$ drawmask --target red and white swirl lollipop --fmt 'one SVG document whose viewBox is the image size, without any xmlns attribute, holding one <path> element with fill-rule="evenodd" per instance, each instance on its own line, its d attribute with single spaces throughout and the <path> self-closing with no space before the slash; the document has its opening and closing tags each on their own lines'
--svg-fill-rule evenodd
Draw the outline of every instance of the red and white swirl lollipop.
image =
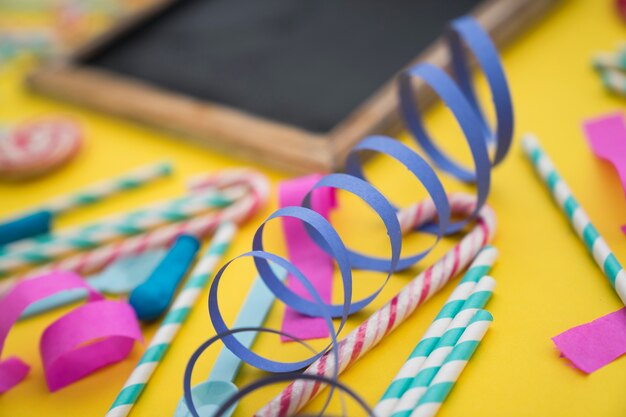
<svg viewBox="0 0 626 417">
<path fill-rule="evenodd" d="M 62 165 L 72 159 L 80 150 L 83 139 L 82 133 L 78 124 L 70 120 L 61 118 L 37 120 L 23 123 L 11 129 L 0 131 L 0 177 L 8 179 L 25 179 L 35 177 L 43 174 Z"/>
</svg>

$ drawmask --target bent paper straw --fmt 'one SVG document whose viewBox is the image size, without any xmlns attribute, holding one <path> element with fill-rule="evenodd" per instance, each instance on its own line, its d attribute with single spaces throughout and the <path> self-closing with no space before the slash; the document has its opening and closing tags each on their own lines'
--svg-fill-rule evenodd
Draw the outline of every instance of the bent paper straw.
<svg viewBox="0 0 626 417">
<path fill-rule="evenodd" d="M 469 360 L 475 352 L 478 345 L 483 338 L 494 319 L 491 314 L 484 310 L 479 310 L 474 316 L 450 354 L 445 360 L 442 366 L 425 393 L 422 397 L 413 411 L 410 417 L 434 417 L 452 389 Z"/>
<path fill-rule="evenodd" d="M 374 313 L 356 329 L 339 342 L 338 375 L 367 353 L 409 316 L 424 302 L 437 292 L 459 271 L 465 268 L 476 255 L 491 239 L 495 231 L 495 215 L 490 207 L 485 205 L 480 211 L 476 226 L 468 233 L 449 251 L 440 259 L 407 284 L 403 289 L 386 304 Z M 297 380 L 288 385 L 281 393 L 254 415 L 258 417 L 281 417 L 293 415 L 319 393 L 322 385 L 312 381 Z M 335 373 L 334 351 L 329 351 L 306 369 L 305 373 L 333 377 Z M 473 198 L 465 195 L 453 194 L 450 198 L 452 212 L 456 214 L 467 214 L 467 208 L 471 213 Z"/>
<path fill-rule="evenodd" d="M 408 417 L 425 392 L 447 357 L 452 350 L 478 310 L 485 306 L 492 294 L 495 287 L 495 280 L 488 276 L 484 276 L 475 287 L 471 295 L 449 325 L 445 332 L 439 339 L 419 370 L 411 381 L 409 386 L 390 415 L 394 417 Z"/>
<path fill-rule="evenodd" d="M 185 196 L 163 204 L 122 215 L 112 217 L 84 227 L 70 229 L 36 238 L 24 240 L 5 247 L 5 252 L 0 257 L 0 276 L 21 268 L 54 261 L 74 251 L 80 251 L 93 248 L 116 239 L 138 234 L 164 224 L 184 220 L 211 209 L 222 208 L 231 204 L 242 194 L 238 192 L 233 195 L 209 190 L 201 194 Z"/>
<path fill-rule="evenodd" d="M 400 399 L 422 367 L 425 361 L 446 331 L 457 314 L 464 308 L 479 308 L 483 307 L 490 293 L 475 293 L 476 285 L 491 268 L 498 256 L 497 249 L 491 246 L 487 246 L 481 250 L 428 329 L 398 373 L 394 378 L 378 403 L 373 410 L 375 417 L 389 417 Z M 472 303 L 467 303 L 468 298 L 473 298 Z"/>
<path fill-rule="evenodd" d="M 626 305 L 626 273 L 614 254 L 588 218 L 587 214 L 575 199 L 566 183 L 557 172 L 548 156 L 542 149 L 534 136 L 527 134 L 522 138 L 522 147 L 526 155 L 532 163 L 536 171 L 544 181 L 558 205 L 566 215 L 571 225 L 583 242 L 585 246 L 607 278 L 623 303 Z"/>
<path fill-rule="evenodd" d="M 230 245 L 236 231 L 236 227 L 233 223 L 229 222 L 220 225 L 208 249 L 193 270 L 190 277 L 178 295 L 142 357 L 111 406 L 105 417 L 123 417 L 128 415 L 139 398 L 157 367 L 163 359 L 180 328 L 185 321 L 207 283 Z"/>
</svg>

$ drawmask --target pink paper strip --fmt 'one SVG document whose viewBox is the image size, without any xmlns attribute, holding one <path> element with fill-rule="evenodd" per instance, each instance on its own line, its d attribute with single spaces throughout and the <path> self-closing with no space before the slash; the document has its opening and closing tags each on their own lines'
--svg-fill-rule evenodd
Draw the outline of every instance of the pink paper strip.
<svg viewBox="0 0 626 417">
<path fill-rule="evenodd" d="M 54 272 L 37 278 L 22 281 L 11 290 L 0 302 L 0 347 L 0 355 L 10 330 L 23 312 L 29 305 L 37 301 L 62 291 L 77 288 L 86 288 L 91 299 L 99 299 L 103 297 L 90 287 L 76 274 L 65 272 Z M 0 393 L 6 392 L 26 377 L 30 368 L 27 364 L 17 357 L 11 357 L 0 362 Z"/>
<path fill-rule="evenodd" d="M 117 358 L 121 359 L 127 355 L 128 338 L 142 340 L 138 323 L 132 309 L 117 302 L 109 301 L 100 301 L 103 297 L 74 273 L 62 271 L 54 271 L 45 275 L 23 281 L 11 289 L 0 302 L 0 355 L 10 330 L 28 306 L 40 300 L 62 291 L 80 288 L 87 290 L 90 303 L 67 314 L 48 327 L 44 333 L 40 346 L 50 390 L 60 388 L 113 361 Z M 25 378 L 29 370 L 29 366 L 17 357 L 12 357 L 0 362 L 0 393 L 6 392 Z M 88 347 L 84 343 L 96 338 L 102 341 Z M 55 362 L 62 357 L 68 359 L 60 366 L 56 366 Z M 118 321 L 106 324 L 102 321 L 113 317 Z M 78 348 L 80 343 L 86 348 Z M 76 339 L 82 342 L 76 344 Z M 113 332 L 111 326 L 116 327 Z"/>
<path fill-rule="evenodd" d="M 626 353 L 626 307 L 604 316 L 593 321 L 570 329 L 552 338 L 553 341 L 564 357 L 571 361 L 574 366 L 584 372 L 589 374 L 605 366 L 619 357 Z"/>
<path fill-rule="evenodd" d="M 597 118 L 588 120 L 583 123 L 583 129 L 587 137 L 589 145 L 596 156 L 607 161 L 613 165 L 618 174 L 623 190 L 626 196 L 626 121 L 622 113 L 614 113 Z M 626 234 L 626 226 L 622 226 L 622 231 Z"/>
<path fill-rule="evenodd" d="M 49 389 L 53 392 L 82 378 L 103 367 L 117 362 L 127 357 L 133 347 L 134 341 L 142 341 L 142 335 L 132 307 L 125 302 L 103 300 L 86 304 L 72 311 L 55 322 L 44 331 L 40 342 L 42 360 Z"/>
<path fill-rule="evenodd" d="M 333 260 L 311 240 L 301 222 L 295 219 L 283 218 L 282 222 L 289 258 L 292 263 L 299 268 L 311 282 L 325 303 L 331 302 L 332 292 Z M 312 317 L 301 314 L 290 308 L 286 308 L 281 331 L 304 340 L 328 337 L 329 332 L 324 319 Z M 294 206 L 300 206 L 305 196 L 322 176 L 315 174 L 283 182 L 279 185 L 279 207 Z M 329 188 L 322 188 L 314 192 L 311 202 L 312 208 L 327 219 L 331 210 L 336 207 L 335 189 Z M 290 289 L 304 298 L 312 299 L 302 284 L 292 276 L 288 276 L 287 284 Z M 283 342 L 292 340 L 281 336 Z"/>
</svg>

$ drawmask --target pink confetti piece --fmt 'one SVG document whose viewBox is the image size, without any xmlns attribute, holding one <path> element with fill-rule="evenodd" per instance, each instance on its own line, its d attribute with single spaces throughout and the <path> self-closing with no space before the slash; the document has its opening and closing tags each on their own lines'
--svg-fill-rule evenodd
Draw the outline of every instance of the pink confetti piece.
<svg viewBox="0 0 626 417">
<path fill-rule="evenodd" d="M 22 281 L 11 290 L 0 302 L 0 354 L 11 329 L 28 306 L 38 301 L 63 291 L 81 288 L 88 291 L 88 303 L 70 312 L 53 323 L 44 332 L 39 344 L 47 382 L 50 390 L 54 391 L 78 380 L 102 367 L 120 360 L 129 355 L 134 340 L 142 340 L 141 332 L 132 308 L 125 303 L 103 300 L 103 296 L 97 292 L 74 273 L 62 271 L 55 271 L 46 275 Z M 29 366 L 16 356 L 0 361 L 0 394 L 8 391 L 24 379 L 29 371 Z"/>
<path fill-rule="evenodd" d="M 560 351 L 563 357 L 567 358 L 573 365 L 584 373 L 589 374 L 605 366 L 626 353 L 626 307 L 599 318 L 589 323 L 574 327 L 552 338 L 556 346 Z"/>
<path fill-rule="evenodd" d="M 583 129 L 586 135 L 589 145 L 596 156 L 607 161 L 612 164 L 617 172 L 625 194 L 626 196 L 626 120 L 622 113 L 614 113 L 588 120 L 583 123 Z M 626 234 L 626 224 L 620 228 Z"/>
<path fill-rule="evenodd" d="M 310 281 L 325 303 L 331 302 L 333 269 L 333 263 L 332 258 L 316 245 L 308 235 L 300 220 L 283 218 L 283 227 L 289 258 L 292 263 L 299 268 Z M 329 336 L 329 330 L 323 318 L 311 317 L 301 314 L 290 308 L 286 308 L 282 325 L 282 331 L 304 340 L 323 338 Z M 279 189 L 279 203 L 281 207 L 292 206 L 299 206 L 306 195 L 322 176 L 315 174 L 290 180 L 281 183 Z M 314 192 L 311 202 L 312 208 L 327 219 L 331 210 L 336 207 L 335 188 L 322 188 Z M 305 298 L 311 299 L 310 295 L 301 283 L 290 275 L 287 279 L 288 287 L 295 293 Z M 293 339 L 281 336 L 281 341 L 285 342 Z"/>
<path fill-rule="evenodd" d="M 49 389 L 55 391 L 77 381 L 103 367 L 120 361 L 127 357 L 131 351 L 135 341 L 142 341 L 142 336 L 134 312 L 131 306 L 124 302 L 104 300 L 85 304 L 64 316 L 48 327 L 43 333 L 40 344 L 42 360 Z"/>
</svg>

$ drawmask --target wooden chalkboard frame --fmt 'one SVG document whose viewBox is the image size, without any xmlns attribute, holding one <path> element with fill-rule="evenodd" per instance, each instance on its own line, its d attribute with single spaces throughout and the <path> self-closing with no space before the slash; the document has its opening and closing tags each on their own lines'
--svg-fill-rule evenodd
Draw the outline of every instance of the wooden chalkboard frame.
<svg viewBox="0 0 626 417">
<path fill-rule="evenodd" d="M 341 169 L 347 153 L 362 138 L 371 133 L 396 134 L 403 125 L 398 112 L 395 85 L 392 78 L 327 134 L 323 135 L 241 111 L 234 108 L 170 92 L 137 80 L 80 64 L 80 60 L 177 0 L 161 0 L 140 14 L 123 19 L 117 26 L 87 44 L 72 55 L 45 63 L 27 78 L 27 83 L 33 90 L 180 134 L 194 142 L 272 166 L 293 172 L 326 172 Z M 557 0 L 487 0 L 473 11 L 473 15 L 490 34 L 499 47 L 508 42 L 549 9 Z M 445 48 L 440 38 L 413 61 L 425 60 L 447 68 L 447 56 Z M 422 106 L 429 104 L 435 97 L 422 86 L 416 85 Z"/>
</svg>

